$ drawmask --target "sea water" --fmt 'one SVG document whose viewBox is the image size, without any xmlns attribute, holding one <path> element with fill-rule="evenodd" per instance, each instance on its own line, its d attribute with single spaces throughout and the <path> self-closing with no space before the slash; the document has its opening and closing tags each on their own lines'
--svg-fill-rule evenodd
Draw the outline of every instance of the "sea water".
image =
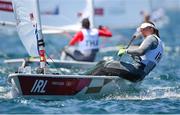
<svg viewBox="0 0 180 115">
<path fill-rule="evenodd" d="M 137 89 L 122 92 L 118 95 L 111 95 L 104 97 L 96 99 L 83 99 L 73 98 L 57 100 L 45 100 L 35 99 L 13 98 L 12 97 L 9 92 L 11 88 L 7 81 L 8 74 L 15 71 L 15 67 L 2 63 L 6 59 L 27 57 L 27 53 L 21 42 L 18 38 L 17 34 L 9 35 L 1 34 L 0 39 L 0 114 L 15 113 L 17 114 L 22 113 L 27 113 L 31 114 L 46 113 L 51 114 L 55 113 L 68 114 L 74 113 L 75 114 L 121 114 L 125 113 L 127 114 L 134 113 L 139 114 L 143 113 L 162 114 L 160 113 L 176 114 L 180 113 L 180 44 L 180 22 L 179 24 L 180 16 L 180 12 L 172 11 L 167 13 L 170 18 L 170 23 L 164 28 L 160 29 L 161 38 L 164 42 L 166 46 L 166 50 L 162 59 L 159 64 L 141 83 Z M 66 36 L 54 35 L 45 36 L 46 46 L 47 52 L 51 57 L 58 58 L 60 50 L 63 46 L 67 45 L 69 40 Z M 117 45 L 123 43 L 127 43 L 130 37 L 135 30 L 136 29 L 129 29 L 125 30 L 121 29 L 122 30 L 113 30 L 114 35 L 113 38 L 109 39 L 108 38 L 106 42 L 102 42 L 104 46 L 110 46 Z M 114 53 L 103 54 L 105 55 L 116 56 Z M 118 33 L 126 37 L 124 39 L 119 37 Z"/>
</svg>

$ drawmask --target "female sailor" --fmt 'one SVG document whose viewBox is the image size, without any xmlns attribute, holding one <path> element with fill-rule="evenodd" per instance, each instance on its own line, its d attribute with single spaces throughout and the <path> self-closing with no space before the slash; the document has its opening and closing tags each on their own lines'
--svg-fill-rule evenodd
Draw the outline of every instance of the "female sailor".
<svg viewBox="0 0 180 115">
<path fill-rule="evenodd" d="M 120 61 L 106 61 L 98 63 L 96 67 L 90 72 L 87 74 L 96 75 L 105 75 L 118 76 L 123 78 L 132 82 L 135 82 L 143 80 L 145 76 L 149 74 L 158 63 L 160 60 L 162 56 L 163 52 L 163 44 L 159 36 L 159 33 L 155 26 L 152 22 L 145 22 L 140 25 L 139 29 L 141 33 L 141 34 L 144 38 L 141 44 L 136 48 L 130 48 L 126 49 L 124 48 L 120 48 L 118 54 L 120 57 L 126 53 L 131 55 L 133 57 L 138 57 L 138 61 L 137 58 L 132 58 L 134 59 L 134 63 L 128 63 Z"/>
</svg>

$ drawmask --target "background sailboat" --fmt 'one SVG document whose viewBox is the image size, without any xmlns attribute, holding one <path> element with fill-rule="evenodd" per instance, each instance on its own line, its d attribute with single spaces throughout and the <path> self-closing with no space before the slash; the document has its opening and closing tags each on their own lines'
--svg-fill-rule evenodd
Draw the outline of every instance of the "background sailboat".
<svg viewBox="0 0 180 115">
<path fill-rule="evenodd" d="M 81 26 L 80 21 L 81 23 L 82 18 L 89 17 L 92 19 L 89 20 L 93 21 L 92 15 L 93 15 L 93 10 L 90 9 L 91 6 L 93 8 L 92 2 L 91 0 L 87 0 L 85 1 L 79 0 L 75 2 L 73 1 L 63 1 L 53 0 L 50 2 L 46 0 L 40 0 L 40 5 L 41 7 L 40 12 L 42 20 L 42 26 L 43 34 L 62 34 L 66 32 L 76 32 L 80 30 Z M 15 27 L 15 21 L 12 11 L 13 13 L 12 5 L 11 1 L 2 1 L 1 3 L 0 1 L 0 6 L 2 5 L 6 6 L 8 4 L 7 8 L 1 9 L 0 10 L 0 24 L 4 30 L 5 28 L 5 27 L 9 29 Z M 71 10 L 67 6 L 70 2 L 76 4 L 70 4 L 72 5 Z M 9 8 L 10 6 L 10 9 L 6 9 Z M 92 21 L 92 26 L 93 24 L 93 22 Z M 89 13 L 92 12 L 91 14 Z"/>
<path fill-rule="evenodd" d="M 93 10 L 90 12 L 94 11 L 94 26 L 97 27 L 100 25 L 105 25 L 109 26 L 110 29 L 124 29 L 135 28 L 143 21 L 143 17 L 140 13 L 143 11 L 147 12 L 151 14 L 154 10 L 160 8 L 152 4 L 156 1 L 142 0 L 138 0 L 134 1 L 128 0 L 115 0 L 111 1 L 107 0 L 96 0 L 94 1 Z M 42 20 L 42 25 L 46 26 L 44 27 L 46 31 L 42 33 L 50 33 L 54 34 L 59 32 L 68 31 L 72 32 L 73 31 L 77 31 L 77 26 L 74 26 L 81 20 L 81 16 L 85 13 L 83 12 L 88 12 L 89 8 L 85 7 L 89 4 L 88 0 L 75 0 L 77 1 L 71 0 L 50 0 L 52 1 L 46 0 L 40 0 L 40 9 Z M 14 18 L 13 17 L 11 0 L 1 0 L 0 5 L 0 19 L 3 24 L 7 21 L 6 27 L 7 25 L 8 27 L 8 22 L 15 22 Z M 161 20 L 158 21 L 156 25 L 160 25 L 160 27 L 162 27 L 168 23 L 168 19 L 166 15 L 161 15 Z"/>
<path fill-rule="evenodd" d="M 57 97 L 73 97 L 92 96 L 109 95 L 107 94 L 117 93 L 117 89 L 118 90 L 127 86 L 131 83 L 122 79 L 117 76 L 100 76 L 78 75 L 65 75 L 48 71 L 48 67 L 46 67 L 46 63 L 44 45 L 42 33 L 40 20 L 38 7 L 38 0 L 33 0 L 29 1 L 25 0 L 14 0 L 13 5 L 15 12 L 18 33 L 22 41 L 31 40 L 28 42 L 23 42 L 30 56 L 35 56 L 39 55 L 40 59 L 40 68 L 44 70 L 40 72 L 40 73 L 36 71 L 32 71 L 30 66 L 26 66 L 26 64 L 20 68 L 18 72 L 10 74 L 8 78 L 9 83 L 12 85 L 14 94 L 26 97 L 38 97 L 42 99 L 43 97 L 47 98 L 51 98 L 57 99 Z"/>
</svg>

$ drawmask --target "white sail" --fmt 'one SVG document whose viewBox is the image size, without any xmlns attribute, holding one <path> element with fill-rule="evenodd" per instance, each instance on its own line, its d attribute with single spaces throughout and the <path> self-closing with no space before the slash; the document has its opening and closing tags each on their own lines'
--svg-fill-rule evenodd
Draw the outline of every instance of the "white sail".
<svg viewBox="0 0 180 115">
<path fill-rule="evenodd" d="M 89 18 L 89 19 L 91 23 L 91 27 L 92 29 L 95 25 L 94 24 L 94 0 L 86 0 L 86 6 L 83 12 L 82 11 L 82 15 L 80 19 L 81 20 L 84 18 Z"/>
<path fill-rule="evenodd" d="M 81 26 L 77 25 L 77 24 L 82 18 L 80 17 L 87 17 L 91 15 L 89 14 L 94 12 L 93 16 L 94 15 L 92 19 L 91 24 L 94 22 L 94 26 L 103 25 L 107 26 L 112 29 L 123 29 L 136 28 L 143 20 L 143 15 L 141 15 L 142 10 L 143 11 L 151 13 L 153 9 L 157 9 L 163 7 L 156 4 L 159 2 L 147 0 L 110 0 L 112 1 L 106 0 L 54 0 L 40 0 L 40 8 L 42 23 L 43 26 L 47 26 L 43 29 L 43 33 L 48 34 L 50 34 L 63 33 L 64 31 L 69 32 L 73 32 L 78 31 Z M 1 1 L 0 6 L 2 9 L 0 9 L 0 20 L 4 22 L 1 25 L 3 25 L 2 29 L 5 29 L 5 26 L 8 26 L 8 22 L 10 22 L 14 21 L 14 19 L 12 15 L 11 4 L 10 0 L 0 0 Z M 160 15 L 160 20 L 156 21 L 156 23 L 155 23 L 157 27 L 164 27 L 167 23 L 168 25 L 168 18 L 165 13 L 164 15 Z M 171 3 L 165 2 L 162 3 L 170 4 Z M 32 0 L 27 1 L 28 2 Z M 91 7 L 94 6 L 94 8 Z M 163 0 L 166 1 L 168 0 Z M 0 27 L 1 30 L 1 26 Z"/>
<path fill-rule="evenodd" d="M 53 1 L 44 0 L 40 0 L 40 9 L 42 25 L 43 34 L 58 34 L 66 32 L 76 32 L 80 30 L 81 28 L 80 20 L 81 21 L 82 19 L 80 15 L 79 17 L 79 13 L 82 13 L 83 17 L 87 14 L 83 13 L 89 11 L 85 11 L 86 9 L 89 10 L 89 2 L 90 4 L 89 0 L 84 1 L 84 0 L 73 1 L 71 0 L 65 1 L 51 0 Z M 0 23 L 0 25 L 5 25 L 3 26 L 10 27 L 12 26 L 8 23 L 14 21 L 8 21 L 8 19 L 2 19 L 2 24 Z M 12 12 L 3 11 L 3 13 L 5 13 L 8 15 L 12 14 L 10 13 Z M 1 19 L 2 17 L 0 13 L 0 21 Z M 71 3 L 69 7 L 66 6 L 69 5 L 70 2 Z M 52 12 L 55 10 L 57 12 Z M 89 12 L 87 18 L 88 16 L 89 18 Z M 11 18 L 13 17 L 12 15 Z"/>
<path fill-rule="evenodd" d="M 89 18 L 89 19 L 91 23 L 91 28 L 92 28 L 95 26 L 94 21 L 94 0 L 86 0 L 86 4 L 84 9 L 81 13 L 81 17 L 80 15 L 79 20 L 79 21 L 73 23 L 75 24 L 69 24 L 62 26 L 50 26 L 46 25 L 42 26 L 43 30 L 43 32 L 42 30 L 43 34 L 57 34 L 67 32 L 75 32 L 80 31 L 81 27 L 81 22 L 83 18 Z"/>
<path fill-rule="evenodd" d="M 40 32 L 41 27 L 40 22 L 38 17 L 37 2 L 36 0 L 13 0 L 13 7 L 16 20 L 17 26 L 17 30 L 21 40 L 27 51 L 29 55 L 35 57 L 35 56 L 39 56 L 38 50 L 38 46 L 37 43 L 38 39 L 42 39 L 40 38 L 38 38 L 37 32 Z"/>
</svg>

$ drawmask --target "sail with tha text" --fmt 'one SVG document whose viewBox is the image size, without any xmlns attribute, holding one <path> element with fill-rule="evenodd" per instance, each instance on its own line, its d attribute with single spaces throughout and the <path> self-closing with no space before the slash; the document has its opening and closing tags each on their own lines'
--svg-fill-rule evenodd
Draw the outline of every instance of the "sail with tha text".
<svg viewBox="0 0 180 115">
<path fill-rule="evenodd" d="M 39 56 L 40 58 L 40 68 L 44 68 L 45 66 L 45 60 L 46 62 L 45 56 L 44 43 L 42 33 L 41 22 L 39 14 L 39 1 L 37 0 L 13 0 L 13 7 L 16 20 L 18 34 L 29 55 L 35 57 Z"/>
</svg>

